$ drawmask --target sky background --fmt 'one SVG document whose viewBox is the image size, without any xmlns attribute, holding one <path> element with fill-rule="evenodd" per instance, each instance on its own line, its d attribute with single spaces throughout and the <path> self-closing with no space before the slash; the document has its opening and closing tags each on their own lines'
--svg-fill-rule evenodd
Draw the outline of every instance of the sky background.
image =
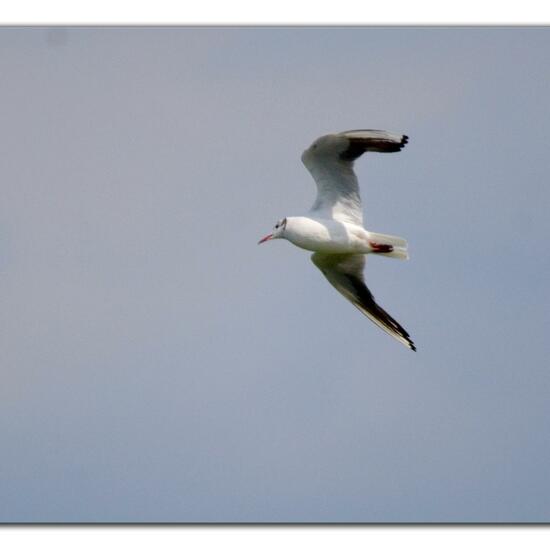
<svg viewBox="0 0 550 550">
<path fill-rule="evenodd" d="M 1 203 L 0 208 L 1 341 L 0 346 L 0 521 L 81 522 L 458 522 L 550 521 L 550 474 L 549 259 L 550 28 L 0 28 Z M 305 213 L 315 198 L 314 182 L 299 161 L 301 153 L 320 134 L 357 128 L 379 128 L 409 134 L 410 142 L 399 155 L 366 155 L 356 163 L 363 196 L 367 229 L 407 237 L 412 258 L 407 263 L 371 256 L 365 277 L 378 302 L 408 329 L 419 349 L 416 355 L 385 334 L 336 293 L 309 260 L 309 254 L 285 241 L 256 245 L 280 217 Z"/>
</svg>

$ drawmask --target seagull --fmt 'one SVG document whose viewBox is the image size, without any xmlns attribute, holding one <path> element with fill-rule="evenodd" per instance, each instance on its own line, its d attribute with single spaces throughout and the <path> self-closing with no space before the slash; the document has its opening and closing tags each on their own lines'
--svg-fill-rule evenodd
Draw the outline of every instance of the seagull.
<svg viewBox="0 0 550 550">
<path fill-rule="evenodd" d="M 366 152 L 392 153 L 400 151 L 408 141 L 408 136 L 380 130 L 352 130 L 320 137 L 302 154 L 301 159 L 317 184 L 317 198 L 306 216 L 285 217 L 277 222 L 272 232 L 260 240 L 258 244 L 277 239 L 286 239 L 296 246 L 314 252 L 311 257 L 314 264 L 324 275 L 331 285 L 380 328 L 410 349 L 416 352 L 416 347 L 406 330 L 392 317 L 376 303 L 373 295 L 365 284 L 363 273 L 367 254 L 374 254 L 399 259 L 408 259 L 407 241 L 400 237 L 367 231 L 363 226 L 363 215 L 358 180 L 354 170 L 354 161 Z"/>
</svg>

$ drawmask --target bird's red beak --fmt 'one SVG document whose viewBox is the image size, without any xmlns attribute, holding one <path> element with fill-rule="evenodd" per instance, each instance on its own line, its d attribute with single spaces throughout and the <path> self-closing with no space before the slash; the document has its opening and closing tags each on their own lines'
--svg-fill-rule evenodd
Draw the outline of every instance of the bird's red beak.
<svg viewBox="0 0 550 550">
<path fill-rule="evenodd" d="M 259 244 L 263 243 L 273 238 L 273 234 L 270 234 L 261 239 L 258 243 Z"/>
</svg>

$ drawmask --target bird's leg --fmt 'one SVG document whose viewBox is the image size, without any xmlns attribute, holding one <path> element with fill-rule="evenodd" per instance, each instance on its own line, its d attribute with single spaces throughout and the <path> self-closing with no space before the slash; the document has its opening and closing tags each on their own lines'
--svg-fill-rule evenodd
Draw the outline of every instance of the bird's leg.
<svg viewBox="0 0 550 550">
<path fill-rule="evenodd" d="M 393 251 L 393 246 L 388 244 L 383 244 L 377 243 L 373 241 L 369 241 L 369 244 L 372 249 L 373 253 L 389 253 Z"/>
</svg>

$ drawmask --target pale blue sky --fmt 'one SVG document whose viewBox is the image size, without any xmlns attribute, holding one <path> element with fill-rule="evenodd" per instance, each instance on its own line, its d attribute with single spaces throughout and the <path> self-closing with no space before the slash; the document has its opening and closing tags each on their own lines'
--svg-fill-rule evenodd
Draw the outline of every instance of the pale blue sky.
<svg viewBox="0 0 550 550">
<path fill-rule="evenodd" d="M 550 109 L 550 30 L 533 28 L 265 28 L 257 29 L 113 28 L 33 29 L 1 28 L 0 39 L 2 148 L 0 222 L 0 273 L 2 282 L 0 420 L 0 521 L 550 521 L 550 401 L 548 273 Z M 412 257 L 408 263 L 372 257 L 367 264 L 366 281 L 380 303 L 408 329 L 419 349 L 416 355 L 383 333 L 332 289 L 303 252 L 284 241 L 255 245 L 281 216 L 303 213 L 314 200 L 314 184 L 300 162 L 300 152 L 322 133 L 365 127 L 408 133 L 411 141 L 400 155 L 370 155 L 357 161 L 368 229 L 407 237 Z"/>
</svg>

